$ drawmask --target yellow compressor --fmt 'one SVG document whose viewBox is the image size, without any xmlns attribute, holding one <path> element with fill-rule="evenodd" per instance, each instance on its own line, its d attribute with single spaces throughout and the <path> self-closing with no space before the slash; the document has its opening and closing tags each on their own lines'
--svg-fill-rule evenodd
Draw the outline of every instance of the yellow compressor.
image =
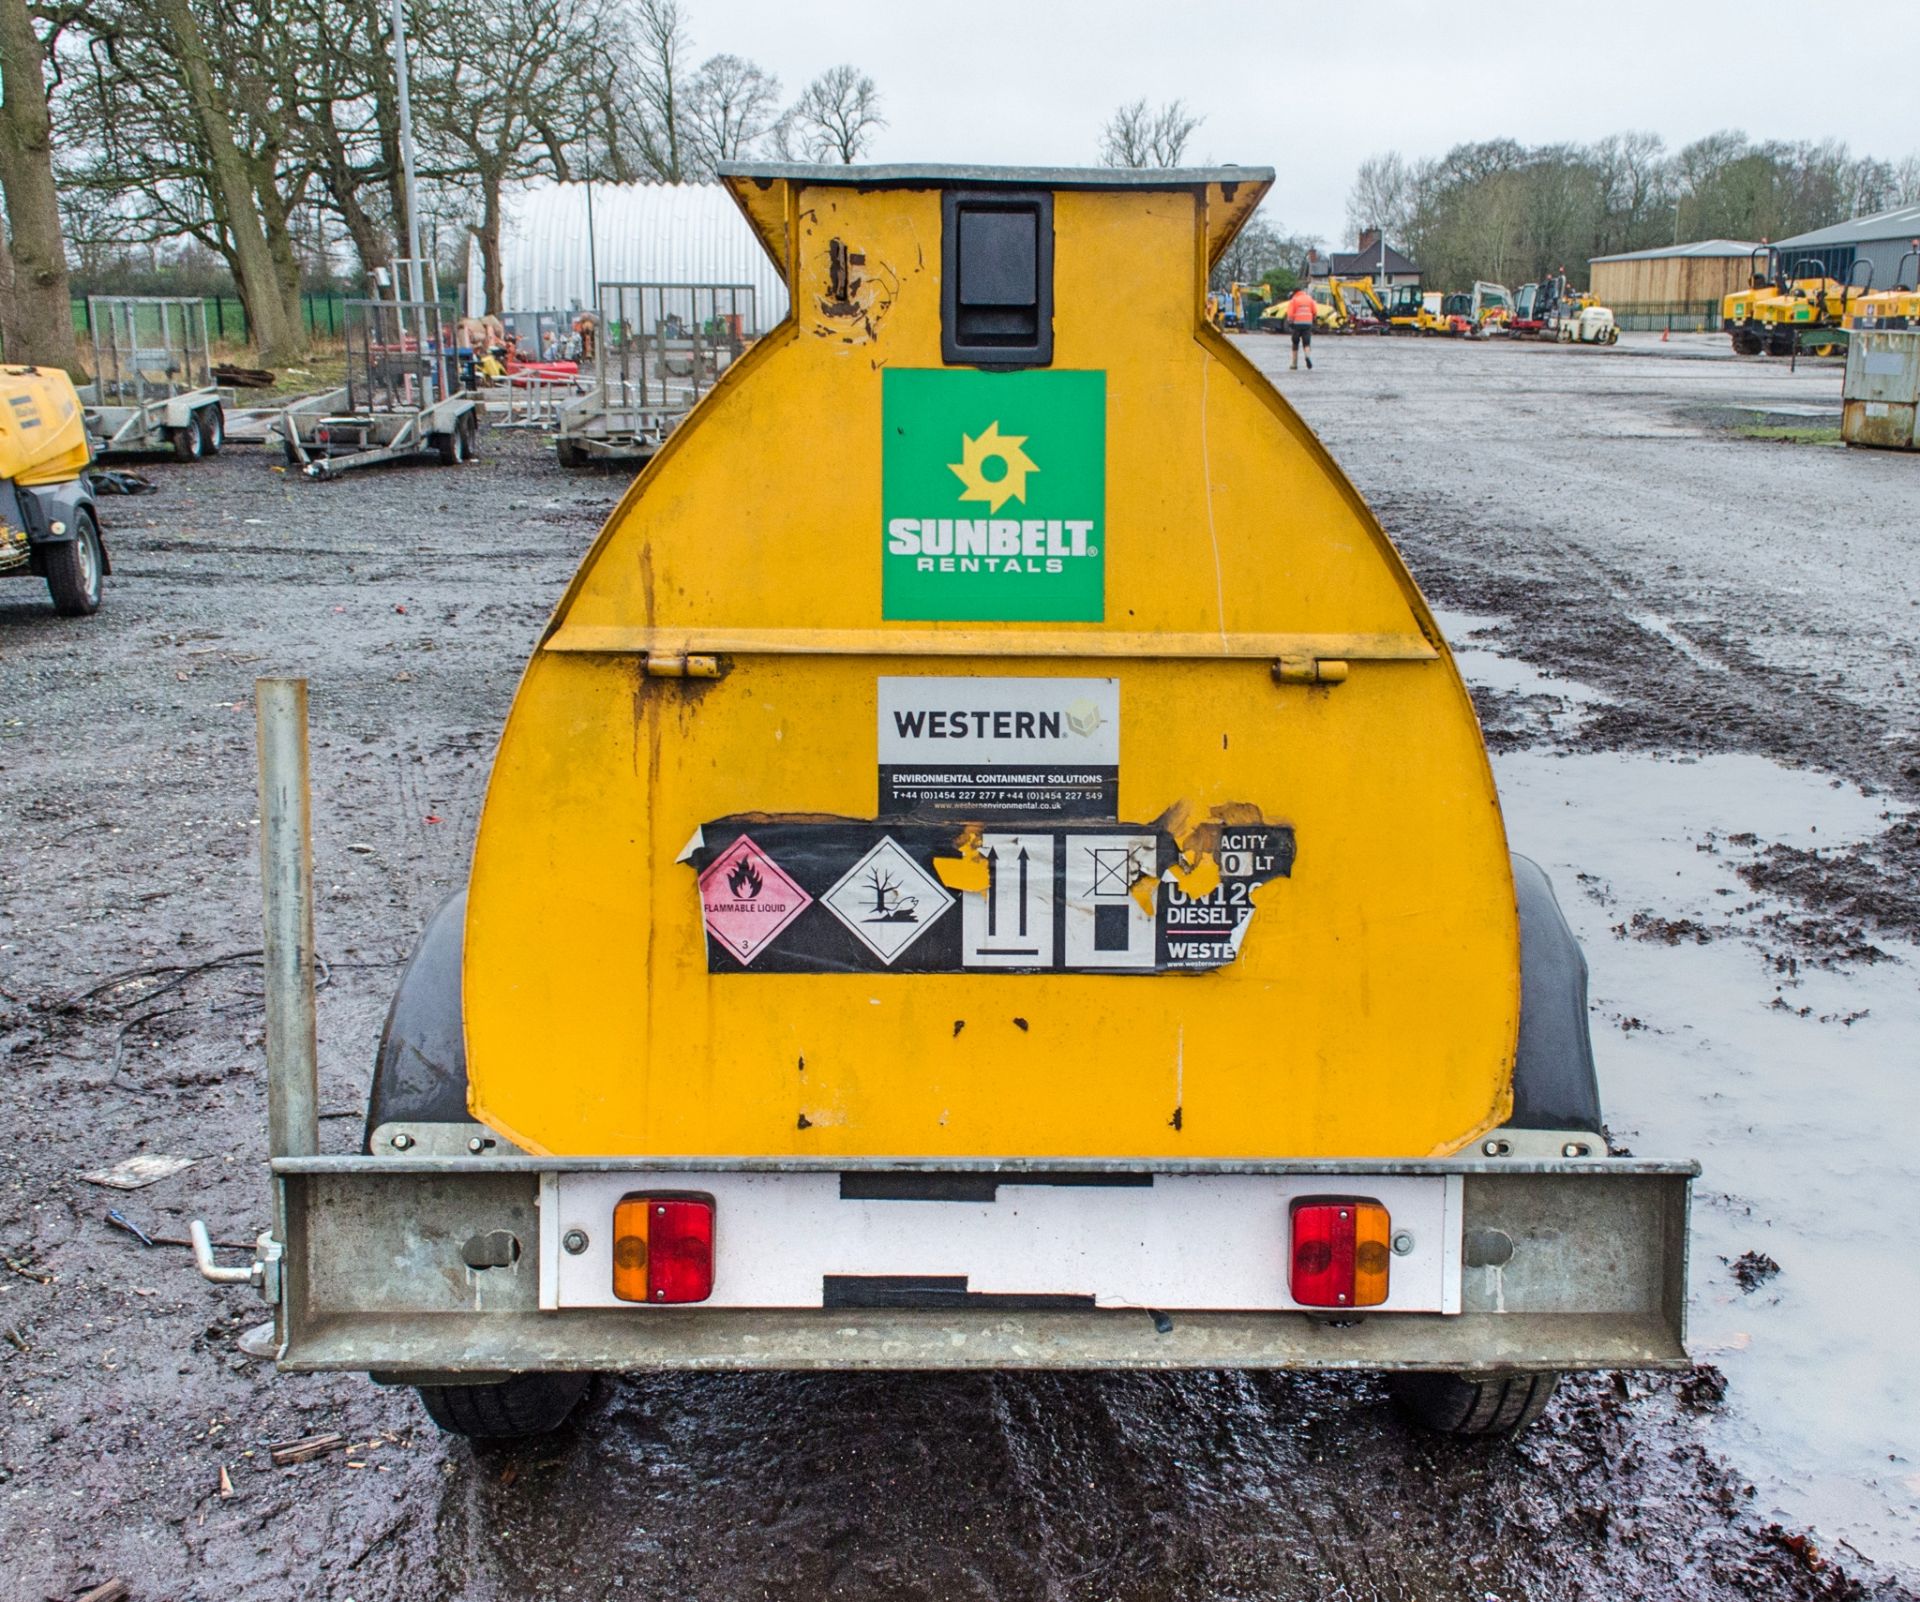
<svg viewBox="0 0 1920 1602">
<path fill-rule="evenodd" d="M 466 895 L 437 916 L 400 986 L 376 1069 L 363 1157 L 312 1156 L 311 1042 L 293 985 L 312 915 L 299 865 L 298 696 L 278 683 L 262 694 L 270 1038 L 280 1222 L 250 1268 L 203 1267 L 268 1289 L 285 1367 L 364 1369 L 415 1384 L 442 1425 L 473 1434 L 529 1432 L 564 1418 L 591 1370 L 652 1367 L 1361 1366 L 1388 1369 L 1418 1415 L 1450 1430 L 1514 1429 L 1539 1412 L 1561 1368 L 1680 1364 L 1688 1165 L 1608 1158 L 1585 1023 L 1584 965 L 1539 870 L 1511 858 L 1473 705 L 1430 611 L 1378 522 L 1302 420 L 1204 315 L 1207 274 L 1269 189 L 1269 171 L 731 167 L 723 176 L 791 291 L 792 315 L 721 377 L 615 509 L 533 652 L 498 747 Z M 1101 313 L 1114 260 L 1130 264 L 1125 325 Z"/>
<path fill-rule="evenodd" d="M 46 580 L 55 608 L 64 615 L 88 615 L 98 609 L 105 575 L 110 569 L 86 472 L 92 461 L 80 401 L 70 378 L 62 371 L 29 367 L 0 367 L 0 576 L 39 576 Z"/>
</svg>

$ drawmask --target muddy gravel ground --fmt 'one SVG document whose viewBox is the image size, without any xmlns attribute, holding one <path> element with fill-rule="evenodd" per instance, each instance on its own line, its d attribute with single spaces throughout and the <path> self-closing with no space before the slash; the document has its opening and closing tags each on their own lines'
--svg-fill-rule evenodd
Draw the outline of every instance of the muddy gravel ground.
<svg viewBox="0 0 1920 1602">
<path fill-rule="evenodd" d="M 1219 1598 L 1911 1597 L 1902 1577 L 1773 1520 L 1703 1432 L 1726 1383 L 1710 1366 L 1673 1381 L 1600 1377 L 1567 1384 L 1541 1425 L 1514 1444 L 1459 1444 L 1411 1431 L 1370 1379 L 1224 1375 L 647 1377 L 604 1380 L 563 1435 L 491 1450 L 437 1434 L 411 1395 L 352 1378 L 276 1377 L 234 1344 L 262 1310 L 250 1293 L 202 1284 L 178 1245 L 141 1246 L 108 1212 L 176 1242 L 199 1215 L 222 1241 L 247 1242 L 266 1222 L 251 682 L 280 671 L 312 679 L 323 1131 L 329 1150 L 354 1147 L 379 1023 L 399 966 L 432 908 L 461 881 L 494 740 L 527 648 L 624 481 L 558 471 L 542 441 L 494 433 L 473 467 L 390 469 L 328 487 L 288 480 L 259 449 L 151 471 L 160 493 L 105 507 L 114 568 L 107 606 L 90 622 L 55 619 L 37 583 L 0 585 L 0 1598 L 67 1598 L 118 1575 L 139 1599 L 752 1597 Z M 1609 706 L 1572 737 L 1588 749 L 1757 751 L 1915 800 L 1913 511 L 1920 462 L 1745 440 L 1725 426 L 1740 408 L 1833 408 L 1838 377 L 1654 351 L 1574 352 L 1326 340 L 1316 374 L 1276 374 L 1381 513 L 1437 603 L 1497 618 L 1499 649 L 1606 688 Z M 1812 919 L 1851 929 L 1920 929 L 1913 840 L 1892 832 L 1841 862 L 1812 852 L 1758 864 Z M 1498 750 L 1568 739 L 1528 694 L 1487 691 L 1482 708 Z M 138 1152 L 196 1158 L 193 1167 L 142 1190 L 110 1191 L 84 1178 Z M 345 1448 L 275 1469 L 268 1446 L 333 1430 Z M 1284 368 L 1277 342 L 1253 341 L 1255 360 Z"/>
</svg>

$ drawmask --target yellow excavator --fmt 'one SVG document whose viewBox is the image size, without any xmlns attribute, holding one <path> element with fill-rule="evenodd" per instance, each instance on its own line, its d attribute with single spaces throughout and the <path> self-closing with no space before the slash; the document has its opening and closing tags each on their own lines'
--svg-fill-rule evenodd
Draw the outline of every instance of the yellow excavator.
<svg viewBox="0 0 1920 1602">
<path fill-rule="evenodd" d="M 1309 291 L 1316 303 L 1315 331 L 1333 333 L 1386 332 L 1388 328 L 1386 311 L 1368 278 L 1333 278 L 1321 284 L 1312 285 Z M 1262 322 L 1276 332 L 1283 332 L 1286 304 L 1283 299 L 1264 312 Z"/>
<path fill-rule="evenodd" d="M 110 571 L 87 471 L 92 462 L 80 399 L 69 377 L 60 370 L 0 366 L 0 576 L 38 576 L 46 580 L 56 611 L 69 616 L 91 615 L 100 605 L 103 577 Z"/>
<path fill-rule="evenodd" d="M 1735 353 L 1746 355 L 1789 355 L 1796 349 L 1815 355 L 1830 355 L 1844 349 L 1849 304 L 1862 291 L 1852 283 L 1829 278 L 1824 261 L 1803 256 L 1788 269 L 1776 247 L 1761 245 L 1754 250 L 1750 286 L 1723 298 L 1723 330 L 1729 333 Z"/>
</svg>

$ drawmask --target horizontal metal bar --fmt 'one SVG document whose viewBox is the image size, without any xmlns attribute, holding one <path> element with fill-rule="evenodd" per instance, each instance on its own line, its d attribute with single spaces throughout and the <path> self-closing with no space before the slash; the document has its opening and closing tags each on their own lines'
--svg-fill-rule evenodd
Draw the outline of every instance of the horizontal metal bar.
<svg viewBox="0 0 1920 1602">
<path fill-rule="evenodd" d="M 1699 1163 L 1689 1160 L 1605 1158 L 1560 1161 L 1471 1158 L 1369 1159 L 1180 1159 L 1161 1157 L 1026 1157 L 1004 1158 L 824 1156 L 657 1156 L 545 1157 L 521 1155 L 429 1157 L 409 1154 L 388 1156 L 315 1156 L 274 1160 L 272 1170 L 282 1176 L 315 1175 L 443 1176 L 588 1172 L 899 1172 L 1016 1173 L 1035 1171 L 1098 1174 L 1130 1172 L 1206 1175 L 1258 1174 L 1385 1175 L 1526 1175 L 1698 1177 Z"/>
<path fill-rule="evenodd" d="M 279 1362 L 282 1370 L 424 1371 L 481 1375 L 536 1370 L 855 1370 L 1308 1368 L 1333 1370 L 1681 1368 L 1689 1362 L 1679 1338 L 1658 1314 L 1404 1314 L 1368 1317 L 1342 1328 L 1300 1313 L 1175 1313 L 1164 1335 L 1147 1311 L 952 1314 L 861 1310 L 732 1312 L 640 1308 L 479 1314 L 357 1315 L 323 1318 L 298 1331 Z"/>
<path fill-rule="evenodd" d="M 547 651 L 590 654 L 627 654 L 707 652 L 782 655 L 942 657 L 953 656 L 1108 658 L 1168 660 L 1309 658 L 1369 662 L 1426 662 L 1438 659 L 1436 646 L 1419 634 L 1337 634 L 1170 632 L 996 628 L 850 629 L 675 629 L 565 623 L 543 643 Z"/>
</svg>

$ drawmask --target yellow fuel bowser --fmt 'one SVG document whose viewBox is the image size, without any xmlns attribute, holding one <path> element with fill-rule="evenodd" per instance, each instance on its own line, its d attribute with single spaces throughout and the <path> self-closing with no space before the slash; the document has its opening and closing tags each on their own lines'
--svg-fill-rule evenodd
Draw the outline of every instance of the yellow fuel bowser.
<svg viewBox="0 0 1920 1602">
<path fill-rule="evenodd" d="M 1207 274 L 1271 185 L 1267 169 L 1113 170 L 744 166 L 722 175 L 791 291 L 791 316 L 727 371 L 628 491 L 579 569 L 528 663 L 497 751 L 466 893 L 435 918 L 393 1004 L 359 1158 L 314 1156 L 300 1122 L 274 1157 L 282 1224 L 250 1272 L 271 1285 L 284 1366 L 361 1369 L 417 1386 L 443 1426 L 481 1435 L 550 1428 L 594 1369 L 661 1367 L 1323 1366 L 1384 1368 L 1427 1422 L 1467 1432 L 1517 1428 L 1539 1412 L 1560 1369 L 1681 1364 L 1688 1166 L 1608 1158 L 1585 1023 L 1584 966 L 1539 870 L 1512 858 L 1470 697 L 1424 600 L 1376 518 L 1296 413 L 1205 316 Z M 268 819 L 305 792 L 275 758 L 264 781 Z M 1129 264 L 1128 319 L 1101 315 L 1116 260 Z M 272 1076 L 295 1107 L 306 1069 L 291 1050 Z"/>
</svg>

